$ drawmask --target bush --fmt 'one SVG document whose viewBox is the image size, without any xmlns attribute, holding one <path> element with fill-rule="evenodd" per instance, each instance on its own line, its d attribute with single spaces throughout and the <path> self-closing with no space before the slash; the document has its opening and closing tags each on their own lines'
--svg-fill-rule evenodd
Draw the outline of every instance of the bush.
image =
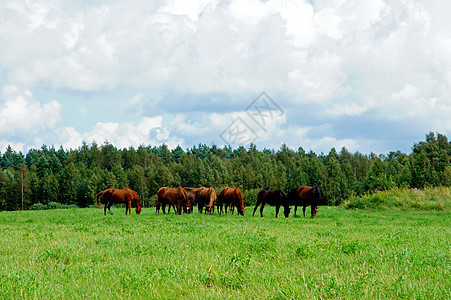
<svg viewBox="0 0 451 300">
<path fill-rule="evenodd" d="M 30 208 L 32 210 L 44 210 L 48 207 L 47 206 L 41 203 L 37 203 L 33 204 Z"/>
<path fill-rule="evenodd" d="M 261 189 L 253 189 L 249 190 L 246 190 L 242 191 L 243 197 L 243 201 L 245 206 L 250 206 L 255 205 L 257 201 L 257 197 L 258 193 Z"/>
<path fill-rule="evenodd" d="M 388 191 L 380 191 L 373 194 L 367 194 L 360 196 L 352 196 L 342 204 L 342 206 L 349 209 L 353 208 L 360 209 L 372 209 L 379 208 L 388 209 L 419 210 L 434 210 L 449 211 L 451 208 L 451 189 L 448 187 L 440 187 L 436 188 L 426 188 L 423 190 L 402 188 L 404 189 L 394 188 Z"/>
<path fill-rule="evenodd" d="M 58 209 L 62 208 L 62 204 L 57 202 L 49 202 L 47 205 L 47 209 Z"/>
<path fill-rule="evenodd" d="M 152 196 L 151 197 L 146 203 L 146 206 L 149 207 L 153 207 L 157 205 L 158 199 L 158 195 L 156 194 Z"/>
</svg>

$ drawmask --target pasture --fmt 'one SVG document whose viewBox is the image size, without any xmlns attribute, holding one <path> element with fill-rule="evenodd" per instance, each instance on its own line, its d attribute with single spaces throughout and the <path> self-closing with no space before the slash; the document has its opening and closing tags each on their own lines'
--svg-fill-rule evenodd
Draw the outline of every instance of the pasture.
<svg viewBox="0 0 451 300">
<path fill-rule="evenodd" d="M 331 299 L 335 298 L 358 299 L 392 298 L 423 299 L 447 299 L 451 293 L 450 271 L 451 267 L 450 246 L 451 236 L 449 212 L 376 210 L 370 211 L 348 210 L 338 207 L 319 207 L 317 217 L 313 219 L 293 216 L 274 218 L 274 207 L 265 207 L 264 218 L 252 215 L 253 207 L 247 207 L 245 216 L 201 215 L 196 212 L 191 215 L 155 215 L 155 208 L 143 208 L 141 215 L 125 216 L 125 208 L 113 206 L 114 216 L 104 214 L 101 208 L 34 211 L 0 212 L 0 299 L 175 299 L 181 298 L 206 299 Z"/>
</svg>

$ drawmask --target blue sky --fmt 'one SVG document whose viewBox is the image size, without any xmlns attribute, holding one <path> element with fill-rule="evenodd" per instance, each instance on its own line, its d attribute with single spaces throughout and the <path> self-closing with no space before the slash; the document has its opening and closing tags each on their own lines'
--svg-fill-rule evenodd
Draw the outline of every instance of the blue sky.
<svg viewBox="0 0 451 300">
<path fill-rule="evenodd" d="M 344 147 L 351 151 L 385 153 L 398 150 L 409 153 L 414 143 L 422 140 L 429 131 L 451 135 L 451 3 L 440 1 L 329 0 L 324 1 L 281 0 L 115 1 L 0 1 L 0 153 L 9 145 L 18 151 L 26 152 L 31 148 L 39 148 L 44 144 L 76 149 L 84 142 L 102 144 L 107 141 L 120 148 L 167 144 L 171 149 L 179 145 L 185 148 L 200 144 L 247 146 L 250 133 L 257 147 L 277 149 L 284 143 L 295 150 L 299 147 L 319 153 Z M 270 100 L 261 99 L 262 91 Z"/>
</svg>

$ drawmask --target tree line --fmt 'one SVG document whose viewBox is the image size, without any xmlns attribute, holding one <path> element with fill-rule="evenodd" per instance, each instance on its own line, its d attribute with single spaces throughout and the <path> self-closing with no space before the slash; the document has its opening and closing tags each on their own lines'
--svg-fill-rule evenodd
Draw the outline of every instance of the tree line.
<svg viewBox="0 0 451 300">
<path fill-rule="evenodd" d="M 58 204 L 85 207 L 93 204 L 97 193 L 108 188 L 130 188 L 138 192 L 145 207 L 154 205 L 158 188 L 165 186 L 171 187 L 184 186 L 213 186 L 218 192 L 225 186 L 238 187 L 242 190 L 246 205 L 255 204 L 257 192 L 267 186 L 287 192 L 293 188 L 304 185 L 317 185 L 322 193 L 322 205 L 337 205 L 351 195 L 358 195 L 397 187 L 404 188 L 422 188 L 432 186 L 451 186 L 451 143 L 444 134 L 427 133 L 425 141 L 414 144 L 410 155 L 397 151 L 385 155 L 351 153 L 344 147 L 339 151 L 333 148 L 326 154 L 317 154 L 312 151 L 307 152 L 300 148 L 293 150 L 284 144 L 277 150 L 268 149 L 258 150 L 255 145 L 233 149 L 229 146 L 220 147 L 201 144 L 184 150 L 179 146 L 171 151 L 166 145 L 119 149 L 106 141 L 103 145 L 83 143 L 78 149 L 70 150 L 58 149 L 44 145 L 39 149 L 32 149 L 25 155 L 9 147 L 0 156 L 0 210 L 14 210 L 27 209 L 37 204 L 41 205 Z"/>
</svg>

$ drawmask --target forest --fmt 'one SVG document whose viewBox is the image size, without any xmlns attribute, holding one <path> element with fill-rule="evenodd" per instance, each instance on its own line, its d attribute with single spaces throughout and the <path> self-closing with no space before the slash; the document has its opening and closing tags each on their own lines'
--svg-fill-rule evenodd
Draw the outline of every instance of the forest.
<svg viewBox="0 0 451 300">
<path fill-rule="evenodd" d="M 396 188 L 419 188 L 451 185 L 451 143 L 444 134 L 429 132 L 424 141 L 414 144 L 410 155 L 397 151 L 385 155 L 351 153 L 344 147 L 338 151 L 333 148 L 327 154 L 304 151 L 301 147 L 295 150 L 283 145 L 278 150 L 268 149 L 258 150 L 255 145 L 233 149 L 229 146 L 220 147 L 201 144 L 184 150 L 180 146 L 171 150 L 166 145 L 119 149 L 105 141 L 103 145 L 83 143 L 78 149 L 67 150 L 44 145 L 39 149 L 32 149 L 26 154 L 14 151 L 9 145 L 4 153 L 0 153 L 0 210 L 21 210 L 69 206 L 87 207 L 94 204 L 96 193 L 108 188 L 130 188 L 138 192 L 145 207 L 154 206 L 158 189 L 164 186 L 174 187 L 181 186 L 213 186 L 218 193 L 225 186 L 238 187 L 242 190 L 246 206 L 255 204 L 257 192 L 267 186 L 287 192 L 293 188 L 304 185 L 317 185 L 322 193 L 321 205 L 338 205 L 352 195 L 361 195 Z"/>
</svg>

